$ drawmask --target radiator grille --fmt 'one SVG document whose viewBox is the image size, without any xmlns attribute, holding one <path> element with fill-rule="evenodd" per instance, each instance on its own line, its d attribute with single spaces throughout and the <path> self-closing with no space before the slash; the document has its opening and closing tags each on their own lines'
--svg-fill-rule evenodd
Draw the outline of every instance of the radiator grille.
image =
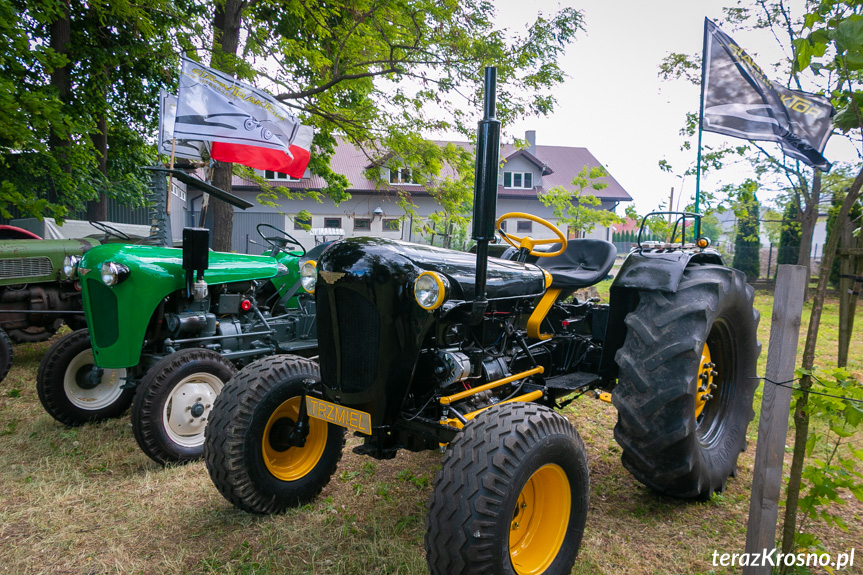
<svg viewBox="0 0 863 575">
<path fill-rule="evenodd" d="M 374 381 L 377 375 L 380 332 L 380 321 L 378 312 L 372 303 L 353 290 L 337 287 L 335 295 L 340 335 L 341 367 L 341 389 L 346 392 L 358 392 L 367 389 Z"/>
<path fill-rule="evenodd" d="M 96 279 L 87 279 L 88 297 L 92 321 L 91 334 L 94 338 L 95 345 L 100 348 L 108 348 L 117 341 L 119 333 L 118 326 L 118 308 L 116 296 L 112 290 Z"/>
<path fill-rule="evenodd" d="M 329 301 L 329 292 L 319 286 L 316 290 L 316 305 L 317 311 L 316 320 L 318 335 L 318 343 L 319 361 L 322 380 L 324 385 L 334 388 L 338 387 L 337 381 L 335 345 L 332 323 L 332 318 Z"/>
<path fill-rule="evenodd" d="M 53 271 L 53 267 L 50 258 L 43 256 L 41 257 L 33 257 L 10 259 L 0 259 L 0 279 L 28 278 L 39 277 L 50 275 Z"/>
<path fill-rule="evenodd" d="M 338 287 L 334 289 L 335 310 L 331 309 L 329 294 L 322 290 L 318 289 L 317 308 L 318 347 L 322 379 L 325 385 L 346 392 L 358 392 L 363 391 L 373 384 L 377 375 L 379 354 L 380 326 L 379 313 L 372 303 L 360 294 L 350 289 Z M 340 351 L 341 366 L 340 374 L 336 368 L 336 350 Z M 332 323 L 332 312 L 336 314 L 338 331 L 334 333 Z"/>
</svg>

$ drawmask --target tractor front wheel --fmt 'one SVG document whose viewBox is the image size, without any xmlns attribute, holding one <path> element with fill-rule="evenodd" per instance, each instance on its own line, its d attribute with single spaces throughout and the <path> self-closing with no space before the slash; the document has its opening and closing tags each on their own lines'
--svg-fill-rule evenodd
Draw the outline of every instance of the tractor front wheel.
<svg viewBox="0 0 863 575">
<path fill-rule="evenodd" d="M 564 417 L 545 407 L 530 403 L 511 403 L 487 409 L 466 425 L 447 450 L 430 499 L 425 542 L 428 567 L 433 575 L 494 574 L 522 575 L 543 573 L 549 575 L 570 573 L 582 540 L 588 508 L 589 476 L 585 448 L 576 430 Z"/>
<path fill-rule="evenodd" d="M 137 389 L 131 413 L 131 420 L 135 438 L 144 453 L 155 461 L 163 465 L 170 463 L 184 463 L 199 459 L 203 456 L 205 427 L 217 396 L 225 384 L 236 372 L 232 363 L 214 351 L 198 348 L 181 350 L 163 358 L 148 370 Z"/>
<path fill-rule="evenodd" d="M 94 373 L 94 358 L 88 330 L 74 331 L 55 342 L 41 361 L 38 369 L 36 387 L 40 401 L 47 413 L 63 424 L 70 426 L 78 426 L 88 422 L 117 417 L 126 411 L 132 401 L 134 389 L 124 389 L 126 369 L 104 369 L 98 378 Z"/>
<path fill-rule="evenodd" d="M 727 478 L 735 472 L 738 456 L 745 447 L 747 426 L 754 416 L 752 405 L 754 392 L 757 386 L 756 363 L 760 350 L 756 332 L 760 314 L 753 307 L 754 293 L 741 271 L 717 265 L 696 265 L 685 270 L 676 293 L 641 292 L 637 308 L 626 317 L 627 334 L 623 345 L 615 357 L 620 369 L 618 384 L 611 398 L 618 411 L 618 421 L 614 430 L 615 439 L 622 448 L 622 464 L 643 484 L 664 494 L 685 498 L 709 499 L 713 493 L 724 490 Z"/>
<path fill-rule="evenodd" d="M 0 328 L 0 383 L 5 377 L 11 368 L 14 354 L 12 344 L 7 334 Z"/>
<path fill-rule="evenodd" d="M 224 497 L 237 507 L 250 512 L 264 514 L 278 513 L 313 500 L 329 481 L 336 469 L 345 441 L 345 431 L 342 427 L 309 417 L 300 418 L 302 397 L 307 393 L 319 394 L 315 389 L 320 379 L 319 366 L 313 361 L 291 355 L 275 355 L 249 364 L 227 383 L 216 399 L 205 433 L 205 461 L 213 483 Z M 307 424 L 308 434 L 302 434 L 300 424 Z"/>
</svg>

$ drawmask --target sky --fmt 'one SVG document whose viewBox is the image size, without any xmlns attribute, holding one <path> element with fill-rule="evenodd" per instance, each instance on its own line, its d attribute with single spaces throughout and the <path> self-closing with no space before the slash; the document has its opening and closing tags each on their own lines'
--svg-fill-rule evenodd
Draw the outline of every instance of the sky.
<svg viewBox="0 0 863 575">
<path fill-rule="evenodd" d="M 679 134 L 687 112 L 698 112 L 699 87 L 681 81 L 662 81 L 657 74 L 663 57 L 672 52 L 701 54 L 704 17 L 721 20 L 723 6 L 735 5 L 735 1 L 695 0 L 583 0 L 571 5 L 582 11 L 586 30 L 569 47 L 559 64 L 569 77 L 565 84 L 556 89 L 557 109 L 550 117 L 524 119 L 504 128 L 511 135 L 523 138 L 525 130 L 536 130 L 536 144 L 587 147 L 632 197 L 640 214 L 657 208 L 660 202 L 667 201 L 672 186 L 679 195 L 681 179 L 658 169 L 658 162 L 665 158 L 678 174 L 696 162 L 696 150 L 681 153 L 682 138 Z M 562 6 L 557 0 L 496 0 L 498 26 L 522 31 L 540 12 L 550 16 Z M 768 30 L 745 32 L 723 27 L 724 31 L 746 50 L 775 81 L 784 84 L 787 79 L 779 77 L 768 69 L 781 53 L 775 39 Z M 702 189 L 714 189 L 723 184 L 739 182 L 752 174 L 747 167 L 726 168 L 702 181 Z M 835 134 L 828 143 L 824 155 L 831 161 L 856 161 L 855 148 Z M 737 145 L 745 142 L 705 131 L 704 144 L 719 146 L 724 141 Z M 683 181 L 683 194 L 693 196 L 696 190 L 693 177 Z"/>
</svg>

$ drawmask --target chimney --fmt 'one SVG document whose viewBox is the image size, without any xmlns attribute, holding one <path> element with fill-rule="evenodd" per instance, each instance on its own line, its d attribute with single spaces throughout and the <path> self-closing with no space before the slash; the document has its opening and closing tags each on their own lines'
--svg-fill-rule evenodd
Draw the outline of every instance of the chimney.
<svg viewBox="0 0 863 575">
<path fill-rule="evenodd" d="M 536 156 L 536 130 L 529 130 L 525 132 L 525 139 L 527 143 L 526 151 L 532 155 Z"/>
</svg>

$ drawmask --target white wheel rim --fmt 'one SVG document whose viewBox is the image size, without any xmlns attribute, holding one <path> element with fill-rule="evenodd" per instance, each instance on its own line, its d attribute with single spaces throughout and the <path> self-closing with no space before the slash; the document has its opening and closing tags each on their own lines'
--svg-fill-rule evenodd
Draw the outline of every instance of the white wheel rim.
<svg viewBox="0 0 863 575">
<path fill-rule="evenodd" d="M 92 350 L 88 349 L 74 357 L 67 367 L 64 376 L 64 391 L 68 399 L 75 407 L 85 410 L 94 411 L 108 407 L 118 400 L 124 391 L 122 387 L 126 377 L 126 369 L 105 369 L 99 384 L 91 389 L 80 388 L 76 379 L 77 373 L 83 368 L 94 365 L 94 360 Z"/>
<path fill-rule="evenodd" d="M 213 374 L 201 372 L 193 374 L 183 379 L 171 390 L 162 412 L 162 423 L 168 437 L 176 444 L 189 448 L 202 446 L 204 441 L 204 431 L 214 400 L 224 385 L 223 381 Z"/>
</svg>

